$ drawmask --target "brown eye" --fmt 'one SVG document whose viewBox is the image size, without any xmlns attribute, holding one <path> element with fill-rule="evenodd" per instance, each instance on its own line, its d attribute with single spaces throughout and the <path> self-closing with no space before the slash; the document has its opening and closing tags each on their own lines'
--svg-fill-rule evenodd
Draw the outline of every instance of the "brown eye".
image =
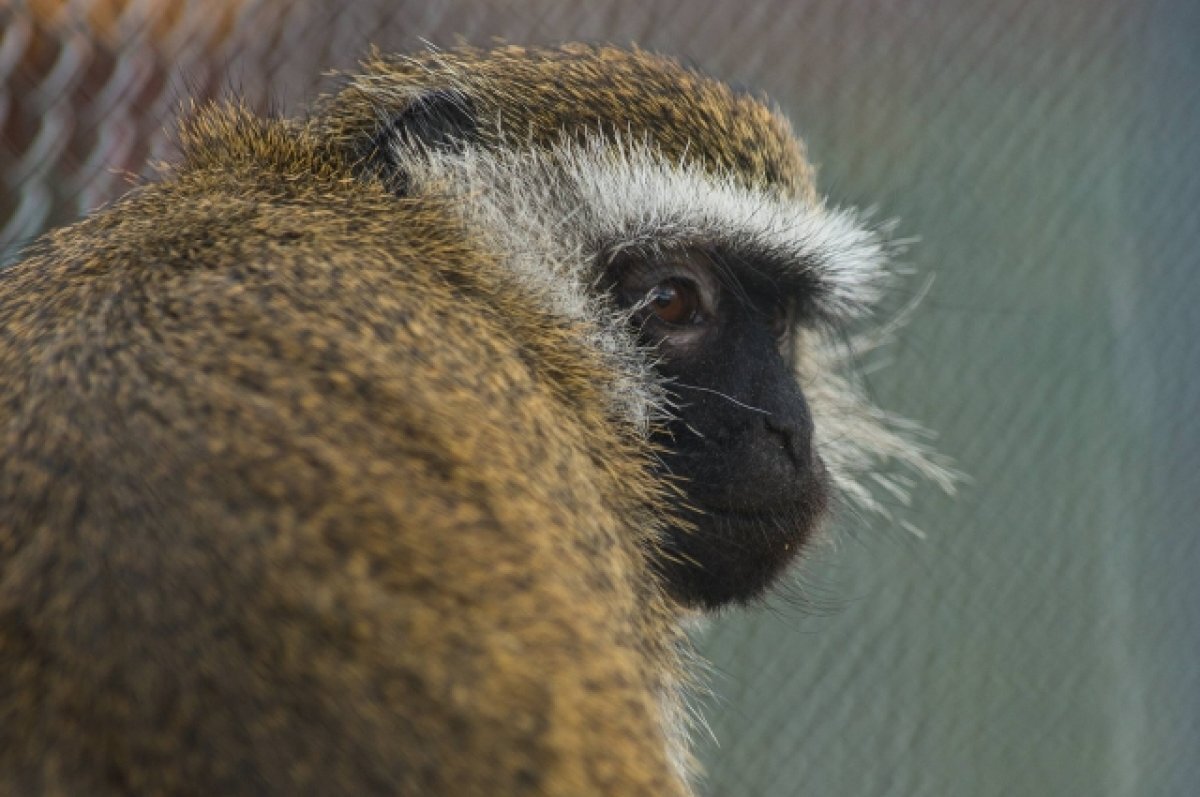
<svg viewBox="0 0 1200 797">
<path fill-rule="evenodd" d="M 688 281 L 676 278 L 657 284 L 646 296 L 646 307 L 656 315 L 659 320 L 672 325 L 682 325 L 690 323 L 696 318 L 699 306 L 699 298 L 697 288 Z"/>
<path fill-rule="evenodd" d="M 643 344 L 666 347 L 677 351 L 697 346 L 719 333 L 720 303 L 723 287 L 715 272 L 714 260 L 704 252 L 689 250 L 674 252 L 640 253 L 631 249 L 609 263 L 607 276 L 611 281 L 609 288 L 619 308 L 626 310 L 629 326 Z"/>
</svg>

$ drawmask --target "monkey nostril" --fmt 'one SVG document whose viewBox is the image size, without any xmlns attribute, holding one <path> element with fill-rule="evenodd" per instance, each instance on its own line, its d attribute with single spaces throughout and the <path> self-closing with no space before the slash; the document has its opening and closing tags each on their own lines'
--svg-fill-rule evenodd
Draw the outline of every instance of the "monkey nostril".
<svg viewBox="0 0 1200 797">
<path fill-rule="evenodd" d="M 797 440 L 802 437 L 801 430 L 791 424 L 778 422 L 771 415 L 764 419 L 764 425 L 767 431 L 777 437 L 793 466 L 798 469 L 806 467 L 809 463 L 809 459 L 801 448 L 806 447 L 803 440 Z"/>
</svg>

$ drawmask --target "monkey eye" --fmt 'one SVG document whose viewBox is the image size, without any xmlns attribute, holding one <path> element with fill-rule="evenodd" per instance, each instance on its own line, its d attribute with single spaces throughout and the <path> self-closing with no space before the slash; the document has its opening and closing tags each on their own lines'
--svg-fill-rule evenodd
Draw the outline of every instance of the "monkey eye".
<svg viewBox="0 0 1200 797">
<path fill-rule="evenodd" d="M 644 300 L 646 308 L 665 324 L 680 326 L 694 323 L 698 319 L 701 303 L 699 288 L 689 279 L 674 277 L 655 285 L 647 294 Z"/>
<path fill-rule="evenodd" d="M 697 250 L 686 250 L 662 256 L 625 255 L 611 264 L 608 273 L 618 305 L 630 309 L 633 319 L 646 331 L 647 326 L 658 328 L 660 333 L 676 339 L 680 334 L 690 338 L 717 318 L 718 301 L 722 288 L 716 276 L 709 256 Z"/>
</svg>

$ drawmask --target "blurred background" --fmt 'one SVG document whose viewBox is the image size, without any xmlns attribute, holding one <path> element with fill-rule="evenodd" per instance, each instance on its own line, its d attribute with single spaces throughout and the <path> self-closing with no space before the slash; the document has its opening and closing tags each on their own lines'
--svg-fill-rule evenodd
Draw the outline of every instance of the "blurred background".
<svg viewBox="0 0 1200 797">
<path fill-rule="evenodd" d="M 836 544 L 808 561 L 796 584 L 766 607 L 728 612 L 697 637 L 712 666 L 711 735 L 700 740 L 708 795 L 1179 795 L 1200 795 L 1200 104 L 1200 1 L 1126 2 L 1122 0 L 768 0 L 752 3 L 647 0 L 423 2 L 404 0 L 0 0 L 0 264 L 37 234 L 118 197 L 152 160 L 172 157 L 167 131 L 183 98 L 241 94 L 257 108 L 296 112 L 304 99 L 336 85 L 323 72 L 351 67 L 371 42 L 388 51 L 457 43 L 608 41 L 666 51 L 733 83 L 770 93 L 804 136 L 833 203 L 877 207 L 879 216 L 900 218 L 899 235 L 920 237 L 906 257 L 916 272 L 909 294 L 934 274 L 930 294 L 885 357 L 864 365 L 878 402 L 939 431 L 938 445 L 972 479 L 952 498 L 924 488 L 891 522 L 840 529 Z"/>
</svg>

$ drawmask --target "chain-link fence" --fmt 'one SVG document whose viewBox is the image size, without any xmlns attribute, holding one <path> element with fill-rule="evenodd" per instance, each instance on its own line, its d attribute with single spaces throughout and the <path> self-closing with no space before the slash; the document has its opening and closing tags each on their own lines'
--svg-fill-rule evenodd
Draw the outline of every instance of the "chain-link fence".
<svg viewBox="0 0 1200 797">
<path fill-rule="evenodd" d="M 0 263 L 10 261 L 22 242 L 120 195 L 153 159 L 171 157 L 170 120 L 184 98 L 239 93 L 257 108 L 290 111 L 329 83 L 323 71 L 350 68 L 371 42 L 388 51 L 489 40 L 634 42 L 679 56 L 725 79 L 768 91 L 793 119 L 822 167 L 822 185 L 837 203 L 876 206 L 922 240 L 909 256 L 917 270 L 938 275 L 931 294 L 891 357 L 902 365 L 871 376 L 881 402 L 942 431 L 941 445 L 974 480 L 957 498 L 921 493 L 907 516 L 926 538 L 897 529 L 843 530 L 840 549 L 806 565 L 797 589 L 840 608 L 818 618 L 780 603 L 723 617 L 703 639 L 718 696 L 706 710 L 716 739 L 702 745 L 712 795 L 1200 795 L 1200 217 L 1200 5 L 1195 0 L 1038 2 L 1034 0 L 768 0 L 759 4 L 644 0 L 436 2 L 236 0 L 0 0 Z"/>
</svg>

